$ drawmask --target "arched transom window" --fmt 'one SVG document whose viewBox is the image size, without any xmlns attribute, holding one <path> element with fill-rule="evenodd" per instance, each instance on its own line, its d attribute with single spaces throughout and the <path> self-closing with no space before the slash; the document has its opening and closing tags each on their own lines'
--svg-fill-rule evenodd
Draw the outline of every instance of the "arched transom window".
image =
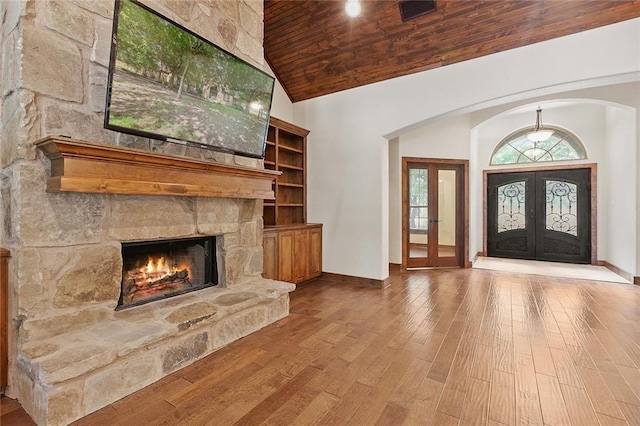
<svg viewBox="0 0 640 426">
<path fill-rule="evenodd" d="M 564 160 L 571 160 L 586 159 L 586 151 L 581 141 L 574 135 L 565 130 L 551 126 L 545 126 L 545 130 L 553 130 L 553 134 L 547 139 L 543 141 L 532 141 L 526 136 L 534 129 L 528 128 L 517 131 L 504 138 L 496 147 L 492 155 L 490 165 L 501 165 L 510 164 L 544 162 Z"/>
</svg>

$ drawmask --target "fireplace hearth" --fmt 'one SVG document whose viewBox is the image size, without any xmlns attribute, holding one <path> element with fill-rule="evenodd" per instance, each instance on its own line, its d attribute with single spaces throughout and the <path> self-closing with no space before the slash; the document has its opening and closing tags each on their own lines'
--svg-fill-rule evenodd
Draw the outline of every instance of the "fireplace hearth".
<svg viewBox="0 0 640 426">
<path fill-rule="evenodd" d="M 120 310 L 216 285 L 218 280 L 215 246 L 215 237 L 198 238 L 122 243 L 123 269 L 120 298 L 116 310 Z"/>
</svg>

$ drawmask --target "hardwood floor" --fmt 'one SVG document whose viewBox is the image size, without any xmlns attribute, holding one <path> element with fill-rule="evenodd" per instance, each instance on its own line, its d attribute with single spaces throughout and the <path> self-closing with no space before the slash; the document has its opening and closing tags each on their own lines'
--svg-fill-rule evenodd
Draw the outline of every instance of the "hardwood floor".
<svg viewBox="0 0 640 426">
<path fill-rule="evenodd" d="M 640 424 L 640 286 L 553 278 L 469 269 L 459 270 L 392 271 L 391 286 L 385 290 L 361 288 L 321 279 L 300 287 L 291 296 L 291 316 L 241 340 L 172 375 L 77 422 L 77 425 L 300 425 L 313 424 L 336 425 L 454 425 L 459 424 L 498 425 L 595 425 Z M 15 402 L 3 398 L 1 424 L 28 424 L 28 418 L 16 416 Z"/>
</svg>

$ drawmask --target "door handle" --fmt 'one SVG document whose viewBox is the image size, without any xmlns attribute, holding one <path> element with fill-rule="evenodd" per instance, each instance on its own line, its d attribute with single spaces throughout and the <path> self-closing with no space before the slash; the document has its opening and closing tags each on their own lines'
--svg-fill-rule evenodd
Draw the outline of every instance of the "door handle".
<svg viewBox="0 0 640 426">
<path fill-rule="evenodd" d="M 429 220 L 429 223 L 438 223 L 442 221 L 439 220 Z"/>
</svg>

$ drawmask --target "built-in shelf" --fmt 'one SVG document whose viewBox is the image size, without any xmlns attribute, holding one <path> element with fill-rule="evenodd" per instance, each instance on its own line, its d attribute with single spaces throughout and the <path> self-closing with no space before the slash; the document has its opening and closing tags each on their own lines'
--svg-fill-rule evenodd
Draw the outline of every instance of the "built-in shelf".
<svg viewBox="0 0 640 426">
<path fill-rule="evenodd" d="M 291 187 L 300 188 L 304 188 L 304 186 L 305 185 L 292 183 L 278 182 L 278 185 L 281 186 Z"/>
<path fill-rule="evenodd" d="M 288 151 L 296 153 L 303 153 L 304 151 L 300 149 L 294 148 L 284 145 L 279 145 L 279 149 Z"/>
<path fill-rule="evenodd" d="M 114 194 L 191 196 L 254 199 L 275 199 L 273 182 L 281 172 L 272 170 L 258 169 L 223 164 L 191 158 L 159 154 L 141 150 L 101 144 L 59 136 L 50 136 L 35 142 L 35 146 L 44 152 L 51 162 L 51 175 L 47 181 L 47 192 L 72 192 Z"/>
<path fill-rule="evenodd" d="M 283 168 L 287 169 L 298 170 L 302 171 L 305 169 L 302 167 L 286 164 L 281 163 L 277 166 L 282 169 Z"/>
<path fill-rule="evenodd" d="M 278 207 L 302 207 L 305 205 L 302 203 L 280 203 L 279 202 Z"/>
</svg>

